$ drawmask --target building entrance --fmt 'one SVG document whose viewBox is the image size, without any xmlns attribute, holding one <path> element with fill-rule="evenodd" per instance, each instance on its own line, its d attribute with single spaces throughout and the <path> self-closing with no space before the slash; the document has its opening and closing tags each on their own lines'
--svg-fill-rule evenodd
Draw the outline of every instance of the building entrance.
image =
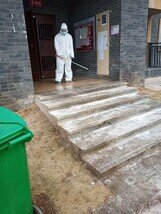
<svg viewBox="0 0 161 214">
<path fill-rule="evenodd" d="M 43 79 L 49 78 L 53 78 L 55 75 L 55 69 L 56 65 L 55 60 L 54 39 L 55 33 L 56 35 L 55 21 L 54 16 L 51 15 L 37 14 L 30 12 L 26 12 L 25 16 L 26 18 L 26 23 L 28 39 L 29 48 L 31 65 L 32 69 L 33 80 L 36 81 Z"/>
</svg>

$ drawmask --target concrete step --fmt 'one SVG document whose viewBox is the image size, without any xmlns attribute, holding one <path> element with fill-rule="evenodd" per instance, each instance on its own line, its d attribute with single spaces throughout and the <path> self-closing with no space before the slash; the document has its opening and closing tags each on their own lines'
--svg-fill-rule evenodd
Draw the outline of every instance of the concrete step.
<svg viewBox="0 0 161 214">
<path fill-rule="evenodd" d="M 116 107 L 117 106 L 123 105 L 128 103 L 132 103 L 145 97 L 144 95 L 137 93 L 139 92 L 134 92 L 128 94 L 114 97 L 106 99 L 96 101 L 88 103 L 77 105 L 70 107 L 64 108 L 66 109 L 55 110 L 49 111 L 49 115 L 50 121 L 54 124 L 52 125 L 57 125 L 57 122 L 61 120 L 70 119 L 74 118 L 74 119 L 82 117 L 86 115 L 91 114 L 97 113 L 101 111 Z"/>
<path fill-rule="evenodd" d="M 89 169 L 96 175 L 100 177 L 102 177 L 106 175 L 109 171 L 109 170 L 130 159 L 135 157 L 135 156 L 139 155 L 152 147 L 156 146 L 157 144 L 161 143 L 161 124 L 159 124 L 154 127 L 150 128 L 147 130 L 138 134 L 131 136 L 130 137 L 125 139 L 121 139 L 115 142 L 111 145 L 92 153 L 83 155 L 82 159 L 86 164 Z"/>
<path fill-rule="evenodd" d="M 141 132 L 141 131 L 151 127 L 161 122 L 161 108 L 159 108 L 150 111 L 146 113 L 140 114 L 127 119 L 122 120 L 115 124 L 107 125 L 103 127 L 90 131 L 84 131 L 74 136 L 69 137 L 69 141 L 75 151 L 78 155 L 80 154 L 89 152 L 102 147 L 106 146 L 115 141 L 121 138 L 123 138 L 131 135 L 135 133 Z"/>
<path fill-rule="evenodd" d="M 98 91 L 88 93 L 80 94 L 79 95 L 66 98 L 61 98 L 57 100 L 53 99 L 53 100 L 42 101 L 41 104 L 42 106 L 48 110 L 53 109 L 57 109 L 61 107 L 65 108 L 65 107 L 74 105 L 79 104 L 81 104 L 91 102 L 96 100 L 100 100 L 105 99 L 107 98 L 116 96 L 121 94 L 121 95 L 129 93 L 136 91 L 136 89 L 132 87 L 122 86 L 120 87 Z"/>
<path fill-rule="evenodd" d="M 140 93 L 134 88 L 125 86 L 125 84 L 112 83 L 108 85 L 93 85 L 74 88 L 63 89 L 49 94 L 48 93 L 36 96 L 36 103 L 47 116 L 52 123 L 58 130 L 65 141 L 73 150 L 86 164 L 96 175 L 101 177 L 107 174 L 108 171 L 114 167 L 138 155 L 161 142 L 161 134 L 160 130 L 161 126 L 161 106 L 160 102 L 155 101 Z"/>
<path fill-rule="evenodd" d="M 100 85 L 92 85 L 86 86 L 74 87 L 63 87 L 59 89 L 56 90 L 58 91 L 52 91 L 38 95 L 36 95 L 36 99 L 40 101 L 43 101 L 57 99 L 64 97 L 68 97 L 73 96 L 80 94 L 94 92 L 94 91 L 98 91 L 108 89 L 115 88 L 123 86 L 126 86 L 126 83 L 122 82 L 116 82 L 112 83 L 108 83 Z"/>
<path fill-rule="evenodd" d="M 58 122 L 59 129 L 61 134 L 66 138 L 70 135 L 75 134 L 81 131 L 83 131 L 89 129 L 96 127 L 98 128 L 102 126 L 103 125 L 111 123 L 116 121 L 117 120 L 125 118 L 133 115 L 138 113 L 145 112 L 160 105 L 160 103 L 159 102 L 155 102 L 152 100 L 148 98 L 134 102 L 134 103 L 124 105 L 110 109 L 90 114 L 86 116 L 82 116 L 78 118 L 72 119 L 74 118 L 70 118 L 66 120 L 62 120 Z"/>
</svg>

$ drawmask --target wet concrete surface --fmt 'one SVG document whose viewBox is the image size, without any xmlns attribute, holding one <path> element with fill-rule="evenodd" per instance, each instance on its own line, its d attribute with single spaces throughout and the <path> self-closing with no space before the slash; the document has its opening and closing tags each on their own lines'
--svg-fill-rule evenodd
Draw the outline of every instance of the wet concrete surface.
<svg viewBox="0 0 161 214">
<path fill-rule="evenodd" d="M 69 82 L 67 83 L 63 81 L 63 83 L 61 84 L 55 84 L 53 78 L 45 79 L 40 81 L 36 81 L 34 82 L 34 86 L 35 94 L 36 94 L 49 91 L 62 90 L 64 86 L 65 87 L 71 89 L 69 88 L 73 88 L 79 86 L 91 85 L 96 84 L 98 85 L 110 82 L 109 80 L 105 79 L 86 78 L 80 77 L 74 77 L 73 82 Z"/>
</svg>

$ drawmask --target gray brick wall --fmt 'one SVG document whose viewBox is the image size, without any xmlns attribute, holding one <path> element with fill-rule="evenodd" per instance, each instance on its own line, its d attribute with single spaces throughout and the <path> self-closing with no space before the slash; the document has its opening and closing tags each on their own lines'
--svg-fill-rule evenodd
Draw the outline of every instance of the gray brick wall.
<svg viewBox="0 0 161 214">
<path fill-rule="evenodd" d="M 121 1 L 119 0 L 112 1 L 110 0 L 78 0 L 76 1 L 75 1 L 70 5 L 69 16 L 70 29 L 72 29 L 72 35 L 73 33 L 74 35 L 73 30 L 74 23 L 90 17 L 94 16 L 99 13 L 103 12 L 107 10 L 110 10 L 110 26 L 119 24 L 120 26 L 121 20 Z M 119 79 L 120 51 L 120 36 L 118 35 L 116 36 L 111 36 L 110 39 L 110 75 L 111 79 L 117 80 Z M 90 52 L 76 53 L 75 61 L 82 64 L 90 69 L 90 75 L 92 76 L 96 76 L 97 74 L 97 58 L 96 51 L 92 52 Z"/>
<path fill-rule="evenodd" d="M 25 5 L 25 10 L 33 10 L 33 12 L 49 14 L 55 14 L 57 29 L 59 32 L 59 27 L 62 22 L 69 24 L 69 30 L 72 35 L 74 31 L 74 23 L 93 16 L 106 10 L 110 10 L 110 26 L 119 24 L 121 27 L 121 35 L 110 36 L 110 75 L 111 79 L 117 80 L 121 79 L 134 84 L 144 84 L 144 77 L 161 75 L 160 74 L 157 69 L 149 70 L 146 66 L 146 41 L 147 29 L 148 7 L 148 0 L 117 0 L 113 1 L 109 0 L 76 0 L 67 4 L 65 0 L 45 0 L 45 6 L 36 10 Z M 33 102 L 34 92 L 30 64 L 26 34 L 26 30 L 24 16 L 22 1 L 20 0 L 6 0 L 0 2 L 0 104 L 7 106 L 13 109 L 18 109 Z M 97 68 L 96 51 L 92 51 L 94 52 L 76 53 L 75 61 L 84 65 L 85 66 L 90 68 L 90 72 L 81 72 L 81 74 L 95 76 L 97 75 Z"/>
<path fill-rule="evenodd" d="M 161 68 L 147 68 L 145 75 L 145 78 L 151 78 L 161 76 Z"/>
<path fill-rule="evenodd" d="M 20 0 L 7 0 L 3 1 L 0 1 L 0 105 L 9 107 L 15 110 L 30 104 L 33 102 L 33 85 L 30 64 L 28 48 L 25 23 L 24 16 L 22 1 Z"/>
<path fill-rule="evenodd" d="M 120 79 L 128 82 L 132 84 L 137 84 L 142 85 L 144 84 L 144 80 L 146 67 L 146 41 L 147 29 L 148 9 L 148 5 L 149 1 L 147 0 L 134 0 L 136 1 L 128 0 L 122 0 L 121 26 L 121 52 L 120 50 L 121 55 L 120 60 L 121 58 L 120 71 Z"/>
</svg>

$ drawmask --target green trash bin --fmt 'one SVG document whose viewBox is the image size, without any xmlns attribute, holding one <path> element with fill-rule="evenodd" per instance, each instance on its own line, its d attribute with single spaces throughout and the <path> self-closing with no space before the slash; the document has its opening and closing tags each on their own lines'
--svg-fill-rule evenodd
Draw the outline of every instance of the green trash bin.
<svg viewBox="0 0 161 214">
<path fill-rule="evenodd" d="M 28 170 L 25 143 L 31 141 L 33 136 L 32 132 L 28 129 L 24 120 L 19 116 L 15 113 L 3 107 L 0 107 L 0 214 L 33 214 L 33 210 L 32 199 L 30 189 L 29 175 Z"/>
</svg>

